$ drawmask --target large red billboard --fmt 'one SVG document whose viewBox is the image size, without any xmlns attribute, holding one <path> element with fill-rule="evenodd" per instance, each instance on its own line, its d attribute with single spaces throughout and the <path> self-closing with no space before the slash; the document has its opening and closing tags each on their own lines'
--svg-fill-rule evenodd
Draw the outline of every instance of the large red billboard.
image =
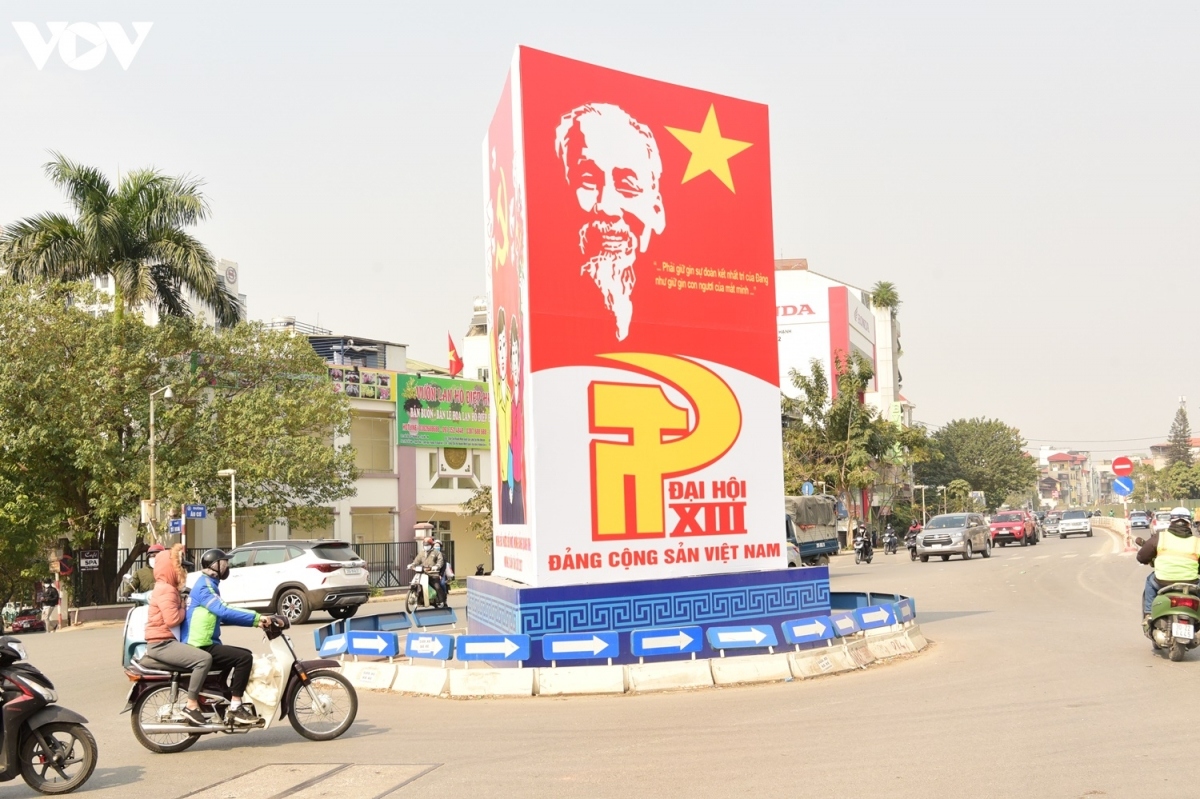
<svg viewBox="0 0 1200 799">
<path fill-rule="evenodd" d="M 760 104 L 650 80 L 520 47 L 484 147 L 488 184 L 489 276 L 496 411 L 493 440 L 497 491 L 496 573 L 536 586 L 762 569 L 782 566 L 782 479 L 767 107 Z M 507 219 L 509 274 L 496 257 L 506 239 L 499 233 L 500 167 L 506 160 L 514 164 Z M 520 516 L 511 508 L 519 495 Z"/>
</svg>

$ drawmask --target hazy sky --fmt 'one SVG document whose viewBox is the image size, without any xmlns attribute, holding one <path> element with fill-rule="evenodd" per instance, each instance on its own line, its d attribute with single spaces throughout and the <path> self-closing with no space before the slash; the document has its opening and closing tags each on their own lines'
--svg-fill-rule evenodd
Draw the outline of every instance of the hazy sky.
<svg viewBox="0 0 1200 799">
<path fill-rule="evenodd" d="M 40 172 L 50 148 L 109 171 L 147 165 L 205 178 L 214 213 L 199 233 L 218 256 L 239 261 L 253 319 L 289 315 L 348 334 L 407 342 L 414 357 L 442 363 L 447 330 L 461 340 L 474 296 L 483 293 L 480 143 L 517 43 L 622 70 L 768 103 L 771 116 L 776 251 L 788 257 L 807 257 L 813 269 L 858 285 L 893 280 L 902 295 L 904 393 L 917 405 L 916 418 L 936 426 L 959 416 L 996 416 L 1021 428 L 1033 444 L 1058 442 L 1118 455 L 1165 437 L 1180 395 L 1186 395 L 1200 429 L 1200 364 L 1195 356 L 1200 226 L 1200 6 L 1193 2 L 1105 3 L 724 2 L 236 3 L 4 2 L 0 9 L 0 221 L 63 206 Z M 128 72 L 110 55 L 90 72 L 69 69 L 55 52 L 38 72 L 10 22 L 87 22 L 155 23 Z"/>
</svg>

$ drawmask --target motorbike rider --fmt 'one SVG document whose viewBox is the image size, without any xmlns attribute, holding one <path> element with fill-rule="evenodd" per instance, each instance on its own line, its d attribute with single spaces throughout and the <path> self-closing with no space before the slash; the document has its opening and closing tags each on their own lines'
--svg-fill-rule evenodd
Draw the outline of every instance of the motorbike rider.
<svg viewBox="0 0 1200 799">
<path fill-rule="evenodd" d="M 187 618 L 181 593 L 186 578 L 181 563 L 183 546 L 176 544 L 169 553 L 156 558 L 154 572 L 156 583 L 150 598 L 145 633 L 147 656 L 157 662 L 183 672 L 190 672 L 187 688 L 187 702 L 182 714 L 187 724 L 204 725 L 207 720 L 199 707 L 199 693 L 212 664 L 211 654 L 181 641 L 182 631 L 176 632 Z"/>
<path fill-rule="evenodd" d="M 135 572 L 129 580 L 125 582 L 122 591 L 122 595 L 127 597 L 134 593 L 145 593 L 154 591 L 156 580 L 154 570 L 157 555 L 165 549 L 162 544 L 152 544 L 147 551 L 147 564 Z"/>
<path fill-rule="evenodd" d="M 893 545 L 897 541 L 893 526 L 890 522 L 886 525 L 885 532 L 885 543 L 888 545 Z"/>
<path fill-rule="evenodd" d="M 1154 571 L 1147 576 L 1143 598 L 1143 628 L 1148 635 L 1153 600 L 1159 590 L 1165 586 L 1175 583 L 1187 583 L 1196 584 L 1200 579 L 1200 539 L 1195 534 L 1190 511 L 1182 507 L 1177 507 L 1170 512 L 1170 522 L 1165 534 L 1155 533 L 1142 544 L 1136 555 L 1138 562 L 1154 566 Z"/>
<path fill-rule="evenodd" d="M 440 595 L 442 604 L 446 604 L 450 583 L 454 577 L 452 568 L 443 551 L 443 543 L 439 540 L 435 538 L 434 545 L 434 552 L 441 556 L 442 566 L 439 576 L 441 591 Z"/>
<path fill-rule="evenodd" d="M 202 554 L 200 575 L 191 591 L 187 614 L 187 643 L 210 654 L 212 658 L 212 668 L 220 673 L 230 672 L 229 685 L 231 696 L 229 715 L 235 724 L 251 725 L 257 722 L 257 717 L 243 702 L 243 693 L 248 683 L 253 662 L 253 654 L 247 649 L 221 644 L 220 629 L 223 622 L 239 626 L 268 628 L 270 621 L 256 612 L 227 606 L 220 596 L 219 582 L 229 577 L 229 555 L 220 549 L 210 549 Z"/>
<path fill-rule="evenodd" d="M 862 553 L 864 558 L 873 555 L 873 535 L 868 530 L 864 522 L 860 521 L 855 531 L 855 536 L 862 540 Z"/>
<path fill-rule="evenodd" d="M 439 602 L 444 602 L 441 585 L 441 575 L 445 562 L 440 550 L 434 547 L 435 540 L 431 537 L 425 537 L 423 544 L 423 551 L 418 553 L 410 565 L 410 569 L 420 566 L 428 578 L 430 586 Z"/>
</svg>

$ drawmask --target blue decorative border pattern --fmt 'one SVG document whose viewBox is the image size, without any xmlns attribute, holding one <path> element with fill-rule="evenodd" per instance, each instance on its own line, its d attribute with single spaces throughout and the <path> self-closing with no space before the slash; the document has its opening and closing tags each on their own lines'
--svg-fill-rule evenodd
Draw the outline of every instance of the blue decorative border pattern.
<svg viewBox="0 0 1200 799">
<path fill-rule="evenodd" d="M 469 603 L 471 621 L 497 632 L 519 632 L 534 636 L 550 633 L 599 631 L 628 631 L 636 628 L 750 620 L 755 622 L 782 615 L 828 613 L 830 605 L 829 585 L 826 577 L 797 580 L 785 573 L 785 580 L 757 585 L 740 585 L 657 593 L 536 601 L 534 591 L 545 595 L 546 589 L 529 591 L 530 598 L 524 602 L 518 591 L 516 603 L 482 591 L 470 592 Z"/>
</svg>

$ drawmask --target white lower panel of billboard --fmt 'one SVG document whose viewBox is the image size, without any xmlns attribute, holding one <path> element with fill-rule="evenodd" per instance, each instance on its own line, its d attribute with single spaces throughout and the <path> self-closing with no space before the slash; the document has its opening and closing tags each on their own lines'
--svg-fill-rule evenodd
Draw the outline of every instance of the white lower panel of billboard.
<svg viewBox="0 0 1200 799">
<path fill-rule="evenodd" d="M 722 365 L 664 356 L 644 356 L 649 359 L 626 368 L 564 367 L 533 373 L 528 392 L 536 402 L 526 454 L 527 500 L 536 523 L 536 540 L 529 527 L 497 529 L 495 575 L 539 586 L 622 581 L 786 568 L 783 546 L 781 448 L 778 387 Z M 657 378 L 659 366 L 673 374 Z M 614 356 L 636 361 L 637 353 Z"/>
</svg>

